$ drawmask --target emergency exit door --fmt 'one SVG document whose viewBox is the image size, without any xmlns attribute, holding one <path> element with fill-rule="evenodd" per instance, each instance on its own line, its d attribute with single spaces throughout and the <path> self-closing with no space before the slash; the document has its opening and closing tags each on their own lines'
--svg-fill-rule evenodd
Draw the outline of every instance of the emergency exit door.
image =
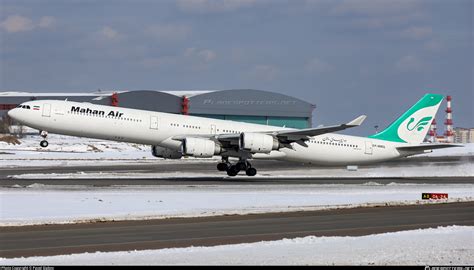
<svg viewBox="0 0 474 270">
<path fill-rule="evenodd" d="M 154 129 L 157 130 L 158 128 L 158 123 L 159 125 L 158 118 L 157 116 L 150 116 L 150 129 Z"/>
<path fill-rule="evenodd" d="M 51 104 L 43 104 L 43 108 L 42 115 L 44 117 L 50 117 L 51 113 Z"/>
<path fill-rule="evenodd" d="M 365 154 L 372 155 L 373 153 L 373 147 L 372 142 L 366 141 L 365 144 Z"/>
</svg>

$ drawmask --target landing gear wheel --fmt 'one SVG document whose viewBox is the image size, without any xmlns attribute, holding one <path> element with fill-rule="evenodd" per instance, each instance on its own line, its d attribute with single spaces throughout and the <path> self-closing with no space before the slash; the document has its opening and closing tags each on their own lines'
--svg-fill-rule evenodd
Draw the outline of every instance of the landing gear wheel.
<svg viewBox="0 0 474 270">
<path fill-rule="evenodd" d="M 40 142 L 40 146 L 44 148 L 46 148 L 47 147 L 49 143 L 45 140 L 43 140 Z"/>
<path fill-rule="evenodd" d="M 239 169 L 234 165 L 232 165 L 227 171 L 228 176 L 235 176 L 239 173 Z"/>
<path fill-rule="evenodd" d="M 238 162 L 236 165 L 239 170 L 246 170 L 247 168 L 246 162 Z"/>
<path fill-rule="evenodd" d="M 228 171 L 230 166 L 229 165 L 228 163 L 222 162 L 220 163 L 218 163 L 217 166 L 218 171 Z"/>
<path fill-rule="evenodd" d="M 249 176 L 255 176 L 257 172 L 258 171 L 254 168 L 251 167 L 246 170 L 246 175 Z"/>
<path fill-rule="evenodd" d="M 40 142 L 40 146 L 44 148 L 48 146 L 49 143 L 46 140 L 48 133 L 47 131 L 43 131 L 43 130 L 39 132 L 39 135 L 44 139 Z"/>
</svg>

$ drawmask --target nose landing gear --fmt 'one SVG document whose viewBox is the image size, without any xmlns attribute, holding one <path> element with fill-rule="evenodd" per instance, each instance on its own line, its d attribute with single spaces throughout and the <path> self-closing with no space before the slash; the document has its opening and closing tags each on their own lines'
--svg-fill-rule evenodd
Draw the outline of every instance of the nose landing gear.
<svg viewBox="0 0 474 270">
<path fill-rule="evenodd" d="M 46 148 L 49 144 L 47 140 L 46 140 L 48 133 L 47 131 L 40 131 L 40 136 L 44 139 L 40 142 L 40 146 L 44 148 Z"/>
</svg>

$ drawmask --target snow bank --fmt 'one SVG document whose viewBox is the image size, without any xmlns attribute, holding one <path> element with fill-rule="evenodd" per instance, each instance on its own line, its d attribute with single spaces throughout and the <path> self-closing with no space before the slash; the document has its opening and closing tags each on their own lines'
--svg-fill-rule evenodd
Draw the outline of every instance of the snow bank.
<svg viewBox="0 0 474 270">
<path fill-rule="evenodd" d="M 355 237 L 316 237 L 312 236 L 301 238 L 233 245 L 226 245 L 211 247 L 198 247 L 152 250 L 116 252 L 102 252 L 55 256 L 6 259 L 0 259 L 0 263 L 4 265 L 148 265 L 472 265 L 474 261 L 474 249 L 472 243 L 474 236 L 474 226 L 450 226 L 415 230 Z"/>
<path fill-rule="evenodd" d="M 31 185 L 26 188 L 0 188 L 0 205 L 1 209 L 0 226 L 14 226 L 36 224 L 88 222 L 102 220 L 129 220 L 180 217 L 215 216 L 219 215 L 298 211 L 304 211 L 372 206 L 418 204 L 428 202 L 420 200 L 423 192 L 448 193 L 451 201 L 472 201 L 474 197 L 474 184 L 395 184 L 379 185 L 372 182 L 367 184 L 355 185 L 334 184 L 320 185 L 238 185 L 160 186 L 97 187 L 85 186 L 59 186 Z"/>
<path fill-rule="evenodd" d="M 45 148 L 40 147 L 39 143 L 42 139 L 36 135 L 28 135 L 20 139 L 21 144 L 17 145 L 8 144 L 5 142 L 0 142 L 0 151 L 10 153 L 2 156 L 2 162 L 6 165 L 17 165 L 14 160 L 39 160 L 62 159 L 66 160 L 71 159 L 156 159 L 151 155 L 151 151 L 149 146 L 108 141 L 51 134 L 52 135 L 48 135 L 49 146 Z M 18 164 L 21 165 L 28 165 L 26 164 Z"/>
</svg>

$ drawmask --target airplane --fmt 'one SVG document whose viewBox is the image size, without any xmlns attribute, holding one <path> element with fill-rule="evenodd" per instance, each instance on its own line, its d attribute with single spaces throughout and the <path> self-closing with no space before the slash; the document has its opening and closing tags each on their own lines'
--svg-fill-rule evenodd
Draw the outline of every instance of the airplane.
<svg viewBox="0 0 474 270">
<path fill-rule="evenodd" d="M 413 106 L 384 130 L 368 137 L 362 137 L 336 134 L 332 133 L 361 125 L 367 116 L 362 115 L 347 123 L 338 125 L 301 129 L 286 128 L 185 115 L 181 115 L 77 102 L 54 100 L 38 100 L 25 102 L 8 112 L 9 116 L 20 123 L 39 130 L 43 140 L 39 143 L 43 147 L 48 147 L 47 132 L 66 135 L 151 145 L 152 154 L 156 157 L 171 159 L 179 159 L 185 156 L 204 158 L 210 158 L 217 155 L 222 157 L 222 161 L 217 164 L 218 171 L 226 171 L 229 176 L 235 176 L 242 170 L 249 176 L 255 176 L 257 172 L 248 159 L 270 159 L 326 165 L 360 165 L 386 161 L 423 153 L 435 149 L 459 146 L 454 144 L 422 144 L 429 128 L 443 99 L 443 95 L 433 94 L 426 94 Z M 238 162 L 231 164 L 229 157 L 238 158 Z"/>
</svg>

